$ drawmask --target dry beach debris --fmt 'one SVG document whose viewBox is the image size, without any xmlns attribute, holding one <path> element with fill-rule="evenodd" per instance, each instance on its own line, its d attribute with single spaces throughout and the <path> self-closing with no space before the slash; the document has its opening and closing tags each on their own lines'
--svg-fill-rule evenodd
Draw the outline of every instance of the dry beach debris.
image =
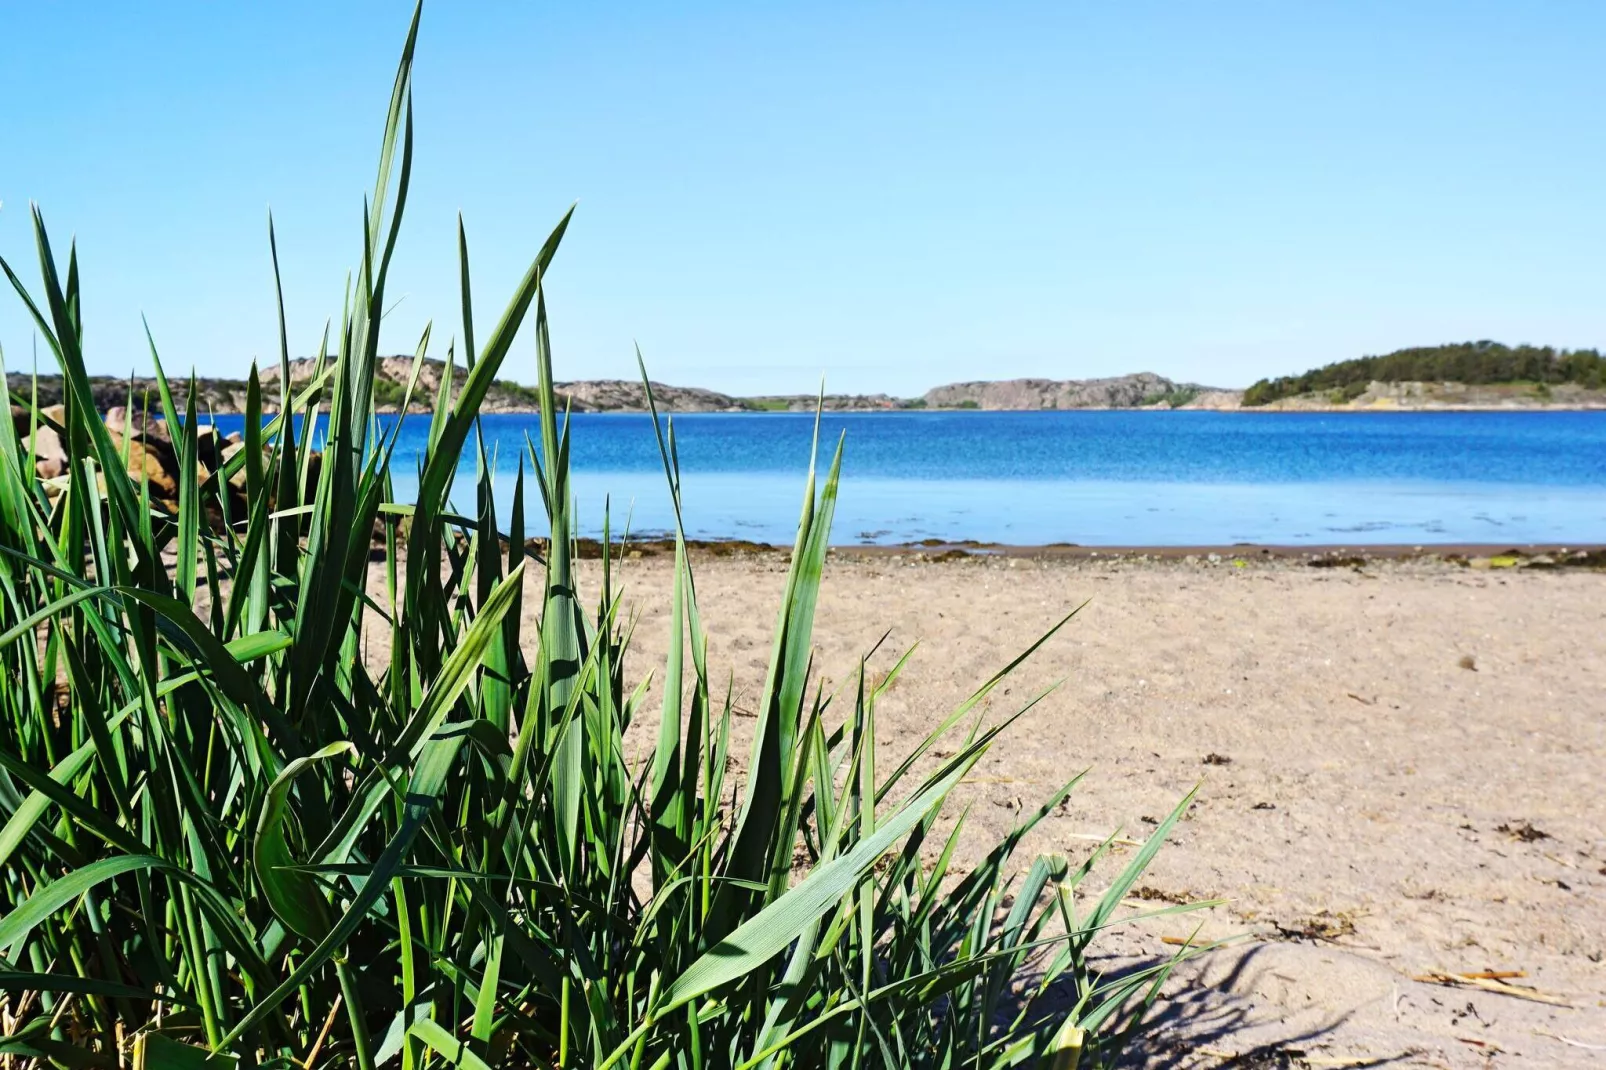
<svg viewBox="0 0 1606 1070">
<path fill-rule="evenodd" d="M 1572 1006 L 1571 1002 L 1563 997 L 1528 987 L 1509 984 L 1504 978 L 1511 977 L 1526 977 L 1525 971 L 1480 971 L 1461 973 L 1433 970 L 1412 976 L 1416 982 L 1441 985 L 1451 987 L 1472 987 L 1498 994 L 1531 1001 L 1566 1007 Z"/>
</svg>

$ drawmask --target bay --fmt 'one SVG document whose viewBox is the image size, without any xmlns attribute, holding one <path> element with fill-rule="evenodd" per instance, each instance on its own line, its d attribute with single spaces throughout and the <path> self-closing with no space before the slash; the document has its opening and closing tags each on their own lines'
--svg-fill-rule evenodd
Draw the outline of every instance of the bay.
<svg viewBox="0 0 1606 1070">
<path fill-rule="evenodd" d="M 1098 545 L 1577 543 L 1606 541 L 1606 412 L 1230 413 L 1180 411 L 917 412 L 825 414 L 821 422 L 821 471 L 840 437 L 844 443 L 843 482 L 833 542 L 892 544 L 926 540 Z M 787 543 L 794 535 L 814 427 L 812 413 L 717 414 L 675 416 L 689 536 Z M 616 532 L 627 522 L 637 534 L 662 534 L 673 522 L 651 418 L 641 414 L 581 413 L 571 419 L 573 481 L 581 534 L 600 534 L 605 502 Z M 535 416 L 499 413 L 481 419 L 504 517 L 526 437 L 539 439 Z M 428 419 L 406 417 L 394 465 L 398 500 L 414 492 Z M 472 466 L 461 470 L 454 497 L 460 509 L 473 507 Z M 221 431 L 237 430 L 241 417 L 218 417 Z M 531 486 L 526 507 L 539 517 L 539 498 Z"/>
</svg>

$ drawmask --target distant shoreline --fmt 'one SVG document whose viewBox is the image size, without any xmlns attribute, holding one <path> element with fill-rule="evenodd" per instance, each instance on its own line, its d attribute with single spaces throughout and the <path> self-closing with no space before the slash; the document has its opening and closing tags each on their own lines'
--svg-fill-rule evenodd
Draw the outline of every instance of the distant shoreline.
<svg viewBox="0 0 1606 1070">
<path fill-rule="evenodd" d="M 1348 406 L 1313 407 L 1242 406 L 1233 408 L 1182 407 L 1178 408 L 1093 406 L 1061 409 L 912 408 L 825 408 L 820 411 L 828 415 L 917 416 L 924 414 L 963 415 L 1061 415 L 1071 413 L 1148 413 L 1190 415 L 1207 414 L 1326 415 L 1388 415 L 1434 413 L 1563 413 L 1606 412 L 1606 402 L 1589 404 L 1479 405 L 1438 405 L 1358 407 Z M 662 415 L 733 416 L 769 417 L 778 416 L 814 416 L 815 409 L 679 409 L 659 407 Z M 626 407 L 605 409 L 574 409 L 573 415 L 596 416 L 637 416 L 650 414 L 647 408 Z M 486 416 L 539 416 L 539 408 L 509 408 L 482 412 Z M 377 406 L 374 411 L 380 415 L 397 415 L 403 411 L 395 407 Z M 213 416 L 242 416 L 241 411 L 216 409 Z M 416 406 L 407 410 L 408 415 L 428 415 L 431 410 Z M 277 410 L 264 409 L 266 416 Z"/>
<path fill-rule="evenodd" d="M 991 415 L 1005 414 L 1128 413 L 1329 415 L 1335 414 L 1378 415 L 1433 413 L 1606 412 L 1606 403 L 1591 404 L 1479 405 L 1452 406 L 1436 405 L 1356 408 L 1349 406 L 1282 408 L 1270 406 L 1245 406 L 1229 408 L 1083 407 L 1071 409 L 1012 409 L 934 408 L 878 409 L 832 408 L 821 410 L 828 414 L 888 416 L 913 416 L 925 413 Z M 659 410 L 673 415 L 743 416 L 813 416 L 814 410 Z M 649 409 L 580 410 L 576 415 L 646 415 Z M 495 411 L 486 415 L 539 415 L 539 409 Z M 392 414 L 400 411 L 380 409 L 381 413 Z M 428 410 L 413 409 L 409 412 L 415 415 Z"/>
<path fill-rule="evenodd" d="M 1264 404 L 1244 404 L 1249 391 L 1178 382 L 1148 371 L 1121 376 L 1080 380 L 1020 379 L 961 382 L 935 387 L 919 397 L 855 393 L 739 396 L 705 388 L 651 383 L 652 402 L 665 413 L 812 413 L 817 410 L 846 413 L 1140 411 L 1284 412 L 1363 412 L 1606 411 L 1606 390 L 1568 382 L 1552 384 L 1516 381 L 1472 385 L 1454 381 L 1375 381 L 1344 388 L 1277 397 Z M 428 413 L 443 390 L 449 369 L 442 362 L 391 356 L 377 358 L 374 370 L 374 412 Z M 557 403 L 571 412 L 648 412 L 648 393 L 638 380 L 580 380 L 553 384 Z M 89 382 L 96 407 L 103 412 L 117 406 L 155 404 L 161 390 L 153 378 L 93 376 Z M 244 379 L 206 378 L 195 380 L 197 411 L 204 416 L 244 413 L 251 388 Z M 480 406 L 481 414 L 536 415 L 541 409 L 538 389 L 501 378 L 492 383 Z M 31 376 L 13 372 L 6 377 L 14 409 L 27 404 L 37 386 L 39 403 L 47 407 L 63 400 L 60 375 Z M 263 411 L 276 412 L 281 392 L 279 366 L 268 367 L 260 372 L 259 387 Z M 300 359 L 289 365 L 292 396 L 312 390 L 320 365 Z M 176 379 L 170 383 L 174 404 L 183 409 L 189 382 Z M 451 368 L 454 396 L 467 375 L 463 368 Z"/>
<path fill-rule="evenodd" d="M 1203 564 L 1278 562 L 1330 567 L 1349 567 L 1368 561 L 1434 560 L 1475 567 L 1481 562 L 1495 562 L 1491 567 L 1606 568 L 1606 543 L 1473 543 L 1305 544 L 1091 545 L 1060 543 L 1030 545 L 931 539 L 919 542 L 890 544 L 832 543 L 831 554 L 843 557 L 870 558 L 907 558 L 926 561 L 1013 559 L 1110 562 L 1119 560 Z M 697 556 L 715 558 L 790 554 L 791 546 L 734 538 L 698 539 L 687 539 L 687 549 Z M 615 554 L 653 556 L 674 554 L 674 539 L 656 532 L 648 537 L 611 543 Z M 601 542 L 592 538 L 574 539 L 579 558 L 600 558 Z M 545 540 L 530 540 L 530 548 L 538 553 Z"/>
</svg>

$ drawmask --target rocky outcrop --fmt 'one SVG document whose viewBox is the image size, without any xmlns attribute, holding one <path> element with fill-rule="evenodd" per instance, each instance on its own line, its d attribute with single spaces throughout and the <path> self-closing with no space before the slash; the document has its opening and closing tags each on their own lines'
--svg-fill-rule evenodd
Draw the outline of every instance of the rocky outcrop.
<svg viewBox="0 0 1606 1070">
<path fill-rule="evenodd" d="M 631 380 L 590 380 L 554 383 L 554 392 L 561 402 L 578 412 L 647 411 L 647 395 L 640 382 Z M 741 411 L 746 407 L 735 397 L 707 389 L 673 386 L 653 381 L 651 385 L 654 402 L 660 410 L 676 412 L 718 412 Z"/>
<path fill-rule="evenodd" d="M 96 409 L 103 412 L 118 406 L 142 407 L 148 402 L 153 407 L 159 407 L 159 385 L 155 377 L 125 377 L 91 376 L 90 382 L 91 393 Z M 197 410 L 203 417 L 209 413 L 235 413 L 245 411 L 246 385 L 245 380 L 223 379 L 198 380 Z M 7 386 L 12 396 L 25 402 L 33 397 L 36 384 L 38 403 L 42 407 L 61 405 L 65 401 L 63 381 L 59 375 L 39 375 L 35 384 L 34 376 L 11 372 L 7 377 Z M 187 380 L 173 379 L 170 384 L 178 409 L 183 410 L 187 401 Z"/>
<path fill-rule="evenodd" d="M 560 404 L 575 412 L 646 411 L 648 406 L 645 392 L 640 381 L 612 379 L 554 383 L 554 391 Z M 729 395 L 706 389 L 682 387 L 653 382 L 653 397 L 660 410 L 678 412 L 741 411 L 744 403 Z M 396 411 L 405 399 L 407 385 L 414 370 L 414 357 L 382 357 L 377 361 L 375 371 L 377 407 L 382 411 Z M 493 382 L 479 411 L 486 413 L 530 413 L 540 411 L 539 390 L 533 386 L 503 379 Z M 410 407 L 415 412 L 431 410 L 438 395 L 446 366 L 442 361 L 425 360 L 420 368 Z M 314 364 L 309 359 L 291 362 L 291 383 L 300 386 L 311 380 Z M 452 394 L 459 393 L 467 377 L 467 369 L 457 366 L 453 368 Z M 276 393 L 280 369 L 274 367 L 262 372 L 264 386 L 271 382 Z"/>
<path fill-rule="evenodd" d="M 710 389 L 652 382 L 653 398 L 661 412 L 814 411 L 816 394 L 742 398 Z M 554 390 L 561 405 L 575 412 L 645 412 L 649 403 L 639 380 L 603 379 L 554 383 Z M 407 398 L 415 361 L 410 356 L 379 357 L 374 368 L 376 410 L 396 413 Z M 148 398 L 153 407 L 160 392 L 154 378 L 119 379 L 93 376 L 91 384 L 96 405 L 102 412 L 133 400 L 137 408 Z M 201 379 L 197 381 L 197 412 L 203 416 L 244 412 L 248 386 L 244 379 Z M 537 387 L 501 378 L 492 384 L 479 411 L 486 413 L 538 413 L 541 401 Z M 425 360 L 419 368 L 409 403 L 410 411 L 417 413 L 432 411 L 447 369 L 443 361 Z M 884 394 L 867 395 L 827 395 L 823 406 L 828 410 L 870 411 L 908 407 L 910 402 Z M 264 412 L 278 411 L 280 368 L 275 364 L 259 370 Z M 312 381 L 317 365 L 312 359 L 301 359 L 290 362 L 291 393 L 298 392 Z M 41 405 L 59 404 L 63 396 L 60 376 L 39 376 L 38 393 Z M 10 375 L 8 385 L 14 395 L 27 400 L 35 389 L 32 376 Z M 183 410 L 187 403 L 187 381 L 169 380 L 177 408 Z M 455 398 L 467 380 L 466 368 L 454 366 L 451 393 Z"/>
<path fill-rule="evenodd" d="M 912 407 L 908 399 L 899 398 L 883 393 L 873 394 L 827 394 L 822 397 L 816 394 L 751 396 L 740 399 L 746 408 L 756 411 L 813 413 L 818 406 L 826 411 L 866 412 L 895 410 Z"/>
<path fill-rule="evenodd" d="M 1243 390 L 1225 390 L 1201 389 L 1193 397 L 1177 407 L 1186 410 L 1211 410 L 1220 411 L 1235 410 L 1242 407 Z"/>
<path fill-rule="evenodd" d="M 939 387 L 927 392 L 923 399 L 926 408 L 946 409 L 973 408 L 987 410 L 1045 410 L 1135 408 L 1152 404 L 1182 389 L 1182 385 L 1154 373 L 1144 372 L 1117 377 L 1083 380 L 1021 379 L 957 383 Z"/>
<path fill-rule="evenodd" d="M 1606 390 L 1591 389 L 1574 383 L 1547 385 L 1528 383 L 1490 384 L 1470 384 L 1453 382 L 1373 381 L 1362 388 L 1298 394 L 1249 408 L 1244 411 L 1486 411 L 1562 409 L 1606 409 Z"/>
<path fill-rule="evenodd" d="M 646 397 L 639 380 L 592 380 L 554 384 L 560 402 L 575 411 L 646 411 Z M 96 408 L 103 412 L 126 405 L 158 407 L 159 388 L 155 378 L 91 377 L 91 389 Z M 676 412 L 741 411 L 749 407 L 741 400 L 718 391 L 653 383 L 653 393 L 660 410 Z M 377 412 L 396 412 L 406 400 L 414 362 L 410 357 L 381 357 L 375 367 L 375 399 Z M 238 414 L 246 409 L 247 383 L 242 379 L 197 379 L 196 408 L 202 419 L 214 414 Z M 539 391 L 533 386 L 500 379 L 492 384 L 479 411 L 486 413 L 531 413 L 539 411 Z M 446 364 L 429 359 L 422 366 L 408 406 L 412 412 L 429 412 L 438 398 Z M 264 412 L 278 412 L 280 396 L 280 369 L 275 365 L 259 370 Z M 63 400 L 62 379 L 56 375 L 40 375 L 36 384 L 40 406 L 59 405 Z M 291 392 L 299 391 L 311 382 L 316 367 L 313 360 L 291 361 Z M 32 376 L 11 374 L 7 384 L 13 396 L 26 400 L 34 396 L 35 384 Z M 188 381 L 172 379 L 169 383 L 177 409 L 186 409 Z M 451 394 L 460 392 L 468 374 L 463 367 L 455 367 Z"/>
</svg>

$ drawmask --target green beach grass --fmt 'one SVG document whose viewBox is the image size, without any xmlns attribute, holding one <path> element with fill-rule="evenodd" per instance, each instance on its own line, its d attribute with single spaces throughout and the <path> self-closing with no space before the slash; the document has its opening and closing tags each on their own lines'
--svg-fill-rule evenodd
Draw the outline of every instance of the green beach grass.
<svg viewBox="0 0 1606 1070">
<path fill-rule="evenodd" d="M 46 485 L 28 449 L 49 417 L 23 396 L 29 435 L 0 434 L 0 979 L 7 1028 L 0 1055 L 65 1067 L 514 1067 L 664 1068 L 1105 1066 L 1132 1042 L 1177 957 L 1101 976 L 1093 946 L 1187 804 L 1186 799 L 1129 858 L 1016 858 L 1017 844 L 1077 783 L 1053 792 L 967 874 L 948 868 L 964 820 L 935 835 L 943 803 L 1010 722 L 984 723 L 979 704 L 1024 657 L 1000 656 L 1001 670 L 905 755 L 876 753 L 876 701 L 906 664 L 825 694 L 813 672 L 811 638 L 843 447 L 820 475 L 811 466 L 749 759 L 731 774 L 731 703 L 716 690 L 683 533 L 678 532 L 671 640 L 658 709 L 622 668 L 632 629 L 605 555 L 598 590 L 578 591 L 572 565 L 567 426 L 555 410 L 543 285 L 569 220 L 559 221 L 489 331 L 475 331 L 466 238 L 461 243 L 463 385 L 435 395 L 416 500 L 394 501 L 389 467 L 398 432 L 374 421 L 380 320 L 412 168 L 411 80 L 417 13 L 396 74 L 352 295 L 312 380 L 292 396 L 281 301 L 277 397 L 249 377 L 245 446 L 214 472 L 197 465 L 199 412 L 176 410 L 165 375 L 155 400 L 180 461 L 176 511 L 161 507 L 102 422 L 88 389 L 76 253 L 58 256 L 36 209 L 40 286 L 4 267 L 66 383 L 67 474 Z M 497 515 L 476 413 L 523 327 L 533 334 L 542 403 L 538 438 L 520 464 L 511 515 Z M 546 558 L 527 551 L 526 480 L 545 504 Z M 654 414 L 669 492 L 680 502 L 674 427 Z M 641 718 L 658 722 L 645 761 L 628 760 L 623 736 Z M 295 432 L 324 408 L 327 433 L 319 462 Z M 537 624 L 525 624 L 526 581 L 539 576 Z M 479 474 L 450 497 L 465 455 Z M 1100 894 L 1077 894 L 1100 861 Z"/>
</svg>

